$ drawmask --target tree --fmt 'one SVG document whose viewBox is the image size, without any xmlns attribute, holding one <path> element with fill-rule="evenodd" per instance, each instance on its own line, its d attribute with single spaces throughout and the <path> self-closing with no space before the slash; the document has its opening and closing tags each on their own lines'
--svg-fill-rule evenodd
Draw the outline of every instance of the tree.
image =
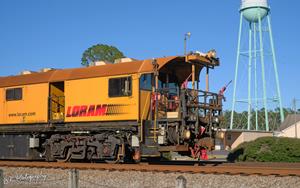
<svg viewBox="0 0 300 188">
<path fill-rule="evenodd" d="M 84 66 L 88 66 L 92 63 L 98 61 L 106 61 L 111 62 L 113 63 L 115 59 L 121 58 L 125 57 L 123 53 L 116 48 L 116 47 L 103 44 L 96 44 L 84 51 L 84 52 L 81 59 L 81 64 Z"/>
<path fill-rule="evenodd" d="M 274 108 L 276 109 L 270 109 L 268 110 L 268 114 L 269 126 L 270 130 L 277 130 L 281 123 L 280 117 L 279 108 Z M 248 111 L 236 112 L 235 110 L 234 115 L 233 123 L 236 128 L 241 128 L 246 129 L 248 124 L 247 120 L 248 116 Z M 265 130 L 265 112 L 264 108 L 262 108 L 258 110 L 258 129 L 261 130 Z M 226 109 L 223 113 L 223 121 L 221 121 L 221 123 L 220 127 L 223 128 L 228 128 L 230 125 L 231 115 L 231 111 Z M 255 112 L 253 109 L 251 113 L 252 114 L 251 119 L 251 130 L 255 129 L 256 123 L 256 119 Z M 294 112 L 289 108 L 283 108 L 284 113 L 285 117 L 289 114 L 293 114 Z"/>
</svg>

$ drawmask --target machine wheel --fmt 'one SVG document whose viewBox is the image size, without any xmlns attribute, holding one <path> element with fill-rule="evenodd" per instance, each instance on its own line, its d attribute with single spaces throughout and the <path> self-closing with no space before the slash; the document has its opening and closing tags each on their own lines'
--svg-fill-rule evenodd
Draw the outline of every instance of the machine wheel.
<svg viewBox="0 0 300 188">
<path fill-rule="evenodd" d="M 114 160 L 105 160 L 105 163 L 110 164 L 117 164 L 121 161 L 118 159 Z"/>
<path fill-rule="evenodd" d="M 45 159 L 48 163 L 49 162 L 55 161 L 55 160 L 51 154 L 51 149 L 50 145 L 47 145 L 46 144 L 44 153 Z"/>
<path fill-rule="evenodd" d="M 65 158 L 60 159 L 56 159 L 57 162 L 61 162 L 62 163 L 70 161 L 71 157 L 71 153 L 69 149 L 68 150 L 66 155 Z"/>
<path fill-rule="evenodd" d="M 121 161 L 121 156 L 124 157 L 124 145 L 121 146 L 121 147 L 118 145 L 117 144 L 114 154 L 114 159 L 103 160 L 107 163 L 110 164 L 116 164 L 121 162 L 122 160 Z"/>
</svg>

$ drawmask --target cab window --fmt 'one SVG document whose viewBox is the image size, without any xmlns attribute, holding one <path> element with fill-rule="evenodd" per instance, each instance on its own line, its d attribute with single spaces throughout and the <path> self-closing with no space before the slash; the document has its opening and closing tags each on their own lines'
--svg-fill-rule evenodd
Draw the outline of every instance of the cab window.
<svg viewBox="0 0 300 188">
<path fill-rule="evenodd" d="M 132 94 L 132 78 L 130 77 L 122 77 L 120 78 L 113 78 L 109 79 L 109 97 L 116 97 L 131 96 Z"/>
<path fill-rule="evenodd" d="M 22 100 L 22 88 L 13 88 L 9 89 L 6 89 L 6 101 L 11 101 Z"/>
<path fill-rule="evenodd" d="M 143 90 L 152 90 L 152 74 L 143 74 L 140 78 L 140 89 Z"/>
</svg>

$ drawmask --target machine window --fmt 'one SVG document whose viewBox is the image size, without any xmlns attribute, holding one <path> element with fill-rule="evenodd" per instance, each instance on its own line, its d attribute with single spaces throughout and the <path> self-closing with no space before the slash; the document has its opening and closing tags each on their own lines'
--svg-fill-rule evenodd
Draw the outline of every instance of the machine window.
<svg viewBox="0 0 300 188">
<path fill-rule="evenodd" d="M 152 90 L 152 83 L 151 85 L 152 81 L 152 74 L 143 74 L 140 78 L 140 89 L 145 90 Z"/>
<path fill-rule="evenodd" d="M 9 101 L 22 100 L 22 88 L 13 88 L 11 89 L 7 89 L 6 92 L 6 101 Z"/>
<path fill-rule="evenodd" d="M 116 97 L 131 96 L 132 94 L 132 78 L 130 77 L 123 77 L 121 78 L 115 78 L 109 79 L 109 97 Z"/>
</svg>

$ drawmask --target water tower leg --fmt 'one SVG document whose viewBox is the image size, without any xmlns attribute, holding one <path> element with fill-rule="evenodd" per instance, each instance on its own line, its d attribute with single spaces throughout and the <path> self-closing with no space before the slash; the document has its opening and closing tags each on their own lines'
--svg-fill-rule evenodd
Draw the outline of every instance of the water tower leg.
<svg viewBox="0 0 300 188">
<path fill-rule="evenodd" d="M 257 33 L 256 23 L 253 23 L 253 29 L 254 33 L 253 31 L 254 39 L 254 79 L 255 79 L 254 83 L 255 97 L 255 129 L 257 132 L 258 128 L 258 102 L 257 85 L 257 52 L 256 43 L 257 45 L 256 40 L 256 31 Z"/>
<path fill-rule="evenodd" d="M 259 24 L 259 30 L 260 48 L 260 52 L 261 62 L 262 72 L 263 90 L 263 99 L 265 114 L 265 123 L 266 131 L 269 131 L 268 113 L 267 104 L 267 95 L 266 86 L 265 73 L 264 56 L 263 38 L 262 33 L 262 26 L 261 19 L 260 15 L 258 20 Z"/>
<path fill-rule="evenodd" d="M 281 122 L 285 121 L 284 120 L 284 115 L 282 105 L 281 94 L 280 90 L 280 86 L 278 72 L 276 58 L 274 46 L 272 31 L 270 17 L 269 15 L 267 16 L 268 26 L 269 34 L 271 46 L 273 62 L 274 69 L 276 81 L 277 93 L 278 97 L 278 101 L 280 110 L 280 114 Z"/>
<path fill-rule="evenodd" d="M 248 117 L 247 130 L 250 130 L 251 128 L 251 109 L 252 111 L 251 106 L 252 106 L 251 102 L 252 104 L 251 97 L 251 82 L 252 66 L 252 26 L 250 22 L 249 33 L 249 51 L 248 56 L 249 54 L 248 61 L 249 59 L 248 66 Z"/>
<path fill-rule="evenodd" d="M 241 12 L 240 17 L 240 21 L 239 32 L 238 43 L 237 54 L 236 63 L 235 74 L 234 85 L 233 94 L 232 107 L 231 116 L 230 125 L 230 129 L 233 129 L 233 122 L 235 106 L 236 98 L 236 87 L 237 83 L 238 71 L 240 55 L 240 45 L 241 41 L 242 27 L 243 15 Z"/>
</svg>

